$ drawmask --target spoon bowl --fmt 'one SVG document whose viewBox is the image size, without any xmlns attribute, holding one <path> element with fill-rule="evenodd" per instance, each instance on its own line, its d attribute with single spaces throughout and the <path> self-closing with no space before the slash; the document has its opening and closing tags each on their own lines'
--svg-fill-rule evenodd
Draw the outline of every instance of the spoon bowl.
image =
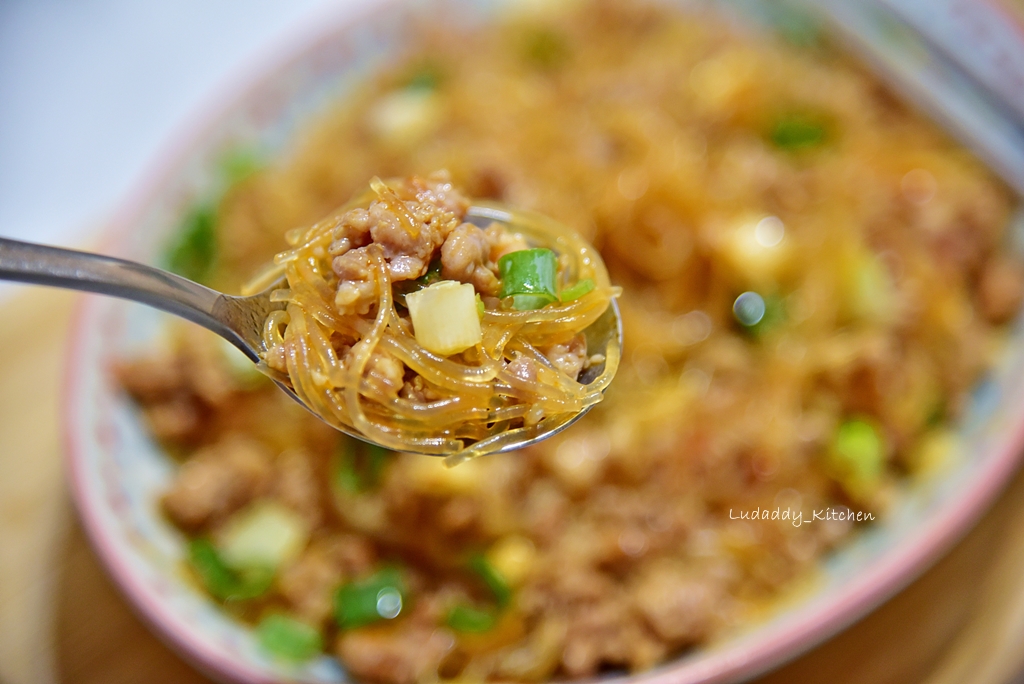
<svg viewBox="0 0 1024 684">
<path fill-rule="evenodd" d="M 270 371 L 262 362 L 265 349 L 262 332 L 269 314 L 286 306 L 284 302 L 274 301 L 271 294 L 280 287 L 278 282 L 256 294 L 248 296 L 227 295 L 167 271 L 134 262 L 102 255 L 0 238 L 0 279 L 97 293 L 139 302 L 184 318 L 205 327 L 229 341 L 268 374 L 283 391 L 333 427 L 357 439 L 370 443 L 374 442 L 356 430 L 319 414 L 305 404 L 294 391 L 286 376 Z M 453 454 L 445 454 L 451 464 L 473 457 L 516 450 L 543 440 L 569 427 L 588 411 L 589 406 L 578 412 L 548 417 L 535 425 L 511 429 Z M 613 298 L 608 309 L 585 331 L 588 353 L 604 360 L 586 369 L 579 379 L 582 384 L 590 384 L 603 374 L 609 359 L 617 361 L 622 341 L 622 326 L 617 302 Z M 557 243 L 561 233 L 568 230 L 539 215 L 509 210 L 495 204 L 481 204 L 470 208 L 466 219 L 472 222 L 504 222 L 517 231 Z M 410 453 L 423 453 L 412 447 Z"/>
</svg>

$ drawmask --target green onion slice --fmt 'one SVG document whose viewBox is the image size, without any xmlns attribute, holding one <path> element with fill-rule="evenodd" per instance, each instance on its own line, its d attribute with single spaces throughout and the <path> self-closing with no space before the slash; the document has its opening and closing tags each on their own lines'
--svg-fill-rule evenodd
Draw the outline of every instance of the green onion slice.
<svg viewBox="0 0 1024 684">
<path fill-rule="evenodd" d="M 494 612 L 479 609 L 463 604 L 457 604 L 449 612 L 446 622 L 449 627 L 459 632 L 480 633 L 486 632 L 492 629 L 497 621 Z"/>
<path fill-rule="evenodd" d="M 406 594 L 406 588 L 400 572 L 397 568 L 389 567 L 381 570 L 367 578 L 341 586 L 336 592 L 334 598 L 335 620 L 341 629 L 351 629 L 361 627 L 385 619 L 393 619 L 403 611 Z"/>
<path fill-rule="evenodd" d="M 816 118 L 806 115 L 794 114 L 782 117 L 776 121 L 770 135 L 772 143 L 780 149 L 795 151 L 808 149 L 820 146 L 826 141 L 827 133 L 825 126 Z"/>
<path fill-rule="evenodd" d="M 879 432 L 870 421 L 855 418 L 845 421 L 838 429 L 834 438 L 831 456 L 834 465 L 843 477 L 854 483 L 870 483 L 875 481 L 881 476 L 884 466 L 884 442 Z"/>
<path fill-rule="evenodd" d="M 346 437 L 342 437 L 337 449 L 332 465 L 332 479 L 334 486 L 344 494 L 354 495 L 363 491 L 364 487 L 361 473 L 357 470 L 355 441 Z"/>
<path fill-rule="evenodd" d="M 443 66 L 435 62 L 429 61 L 423 63 L 416 69 L 408 75 L 403 86 L 408 89 L 430 91 L 436 90 L 440 85 L 444 79 L 445 73 Z"/>
<path fill-rule="evenodd" d="M 502 286 L 499 294 L 501 298 L 513 297 L 513 307 L 517 310 L 529 310 L 539 308 L 558 300 L 556 284 L 557 270 L 557 256 L 551 249 L 537 248 L 508 253 L 499 259 L 498 264 Z"/>
<path fill-rule="evenodd" d="M 272 585 L 274 574 L 272 569 L 259 567 L 236 570 L 231 569 L 224 561 L 217 550 L 208 539 L 201 538 L 191 541 L 189 548 L 189 564 L 199 577 L 207 591 L 216 598 L 223 601 L 234 600 L 246 600 L 256 598 L 264 594 Z"/>
<path fill-rule="evenodd" d="M 559 295 L 559 299 L 563 302 L 569 302 L 574 301 L 594 290 L 595 284 L 593 280 L 589 279 L 580 280 L 573 285 L 562 290 Z"/>
<path fill-rule="evenodd" d="M 264 166 L 264 162 L 257 150 L 253 148 L 242 146 L 230 150 L 220 159 L 220 167 L 229 184 L 234 184 L 245 180 L 259 171 Z"/>
<path fill-rule="evenodd" d="M 379 446 L 362 443 L 347 437 L 342 437 L 331 462 L 331 480 L 336 491 L 342 494 L 355 495 L 371 491 L 379 486 L 394 453 Z"/>
<path fill-rule="evenodd" d="M 481 554 L 474 554 L 468 561 L 469 568 L 480 577 L 493 594 L 499 607 L 505 607 L 511 599 L 512 589 L 500 572 Z"/>
<path fill-rule="evenodd" d="M 215 207 L 204 205 L 197 205 L 185 217 L 175 241 L 170 247 L 166 257 L 168 268 L 173 272 L 195 281 L 202 282 L 210 275 L 217 255 L 216 212 Z"/>
<path fill-rule="evenodd" d="M 275 656 L 286 660 L 297 661 L 308 660 L 322 651 L 323 645 L 321 634 L 316 628 L 306 623 L 282 614 L 271 614 L 263 619 L 257 627 L 257 636 L 260 644 L 264 650 Z"/>
</svg>

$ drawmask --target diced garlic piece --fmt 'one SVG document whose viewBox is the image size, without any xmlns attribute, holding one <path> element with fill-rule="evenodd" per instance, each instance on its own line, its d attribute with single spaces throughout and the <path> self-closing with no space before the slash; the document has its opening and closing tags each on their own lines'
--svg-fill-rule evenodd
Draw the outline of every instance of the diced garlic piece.
<svg viewBox="0 0 1024 684">
<path fill-rule="evenodd" d="M 265 567 L 275 569 L 292 560 L 302 551 L 309 537 L 308 525 L 299 514 L 279 503 L 265 500 L 252 505 L 230 518 L 218 537 L 218 548 L 226 564 L 235 568 Z"/>
<path fill-rule="evenodd" d="M 745 93 L 756 81 L 758 75 L 759 57 L 757 52 L 748 48 L 733 48 L 724 50 L 714 56 L 697 63 L 691 71 L 689 82 L 697 107 L 702 111 L 717 114 L 724 114 L 729 112 L 741 102 Z"/>
<path fill-rule="evenodd" d="M 497 572 L 513 587 L 520 585 L 532 571 L 536 558 L 536 550 L 534 545 L 529 539 L 522 536 L 513 534 L 505 536 L 493 545 L 486 554 L 486 559 Z"/>
<path fill-rule="evenodd" d="M 476 300 L 476 293 L 473 285 L 449 281 L 441 281 L 406 296 L 406 301 L 411 317 L 416 341 L 427 350 L 443 356 L 449 356 L 466 350 L 482 342 L 482 333 Z"/>
<path fill-rule="evenodd" d="M 860 319 L 885 323 L 894 319 L 897 308 L 897 291 L 883 262 L 866 248 L 855 252 L 849 259 L 845 273 L 847 279 L 845 285 L 850 313 Z"/>
<path fill-rule="evenodd" d="M 745 217 L 729 227 L 722 243 L 723 255 L 734 269 L 753 284 L 762 285 L 774 283 L 787 263 L 789 255 L 788 246 L 783 238 L 784 228 L 781 221 L 772 215 L 765 217 Z"/>
<path fill-rule="evenodd" d="M 963 446 L 961 439 L 955 432 L 946 428 L 938 428 L 924 435 L 920 440 L 912 454 L 912 468 L 917 475 L 926 477 L 935 476 L 947 470 L 954 463 L 957 452 L 961 450 Z"/>
<path fill-rule="evenodd" d="M 374 132 L 383 142 L 398 146 L 407 146 L 417 143 L 435 130 L 441 120 L 441 106 L 435 93 L 424 89 L 410 88 L 395 91 L 381 97 L 371 109 L 369 115 L 369 123 Z"/>
</svg>

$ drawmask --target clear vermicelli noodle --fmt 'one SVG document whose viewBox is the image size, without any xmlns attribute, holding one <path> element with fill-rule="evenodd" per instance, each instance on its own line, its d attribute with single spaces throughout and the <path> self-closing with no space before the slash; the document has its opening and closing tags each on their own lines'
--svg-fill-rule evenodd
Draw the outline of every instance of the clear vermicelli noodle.
<svg viewBox="0 0 1024 684">
<path fill-rule="evenodd" d="M 268 316 L 263 332 L 267 371 L 288 382 L 302 402 L 326 420 L 390 448 L 466 458 L 558 423 L 599 402 L 619 363 L 617 342 L 598 357 L 587 355 L 584 331 L 603 314 L 616 294 L 598 253 L 576 234 L 540 216 L 479 207 L 478 214 L 507 218 L 507 226 L 492 220 L 482 229 L 466 220 L 471 208 L 442 173 L 388 184 L 374 178 L 371 192 L 306 230 L 291 231 L 286 238 L 291 245 L 245 287 L 248 293 L 279 283 L 271 298 L 287 307 Z M 421 345 L 410 299 L 460 281 L 476 295 L 470 313 L 480 332 L 453 354 Z M 529 286 L 540 287 L 540 275 L 529 273 L 530 259 L 550 262 L 547 287 L 539 294 L 508 294 L 512 279 L 526 276 Z M 442 306 L 417 326 L 450 326 L 459 309 Z M 499 280 L 498 265 L 507 256 L 528 261 L 521 274 L 512 269 Z M 578 375 L 593 363 L 602 367 L 591 383 L 580 383 Z M 572 346 L 576 363 L 552 355 Z"/>
</svg>

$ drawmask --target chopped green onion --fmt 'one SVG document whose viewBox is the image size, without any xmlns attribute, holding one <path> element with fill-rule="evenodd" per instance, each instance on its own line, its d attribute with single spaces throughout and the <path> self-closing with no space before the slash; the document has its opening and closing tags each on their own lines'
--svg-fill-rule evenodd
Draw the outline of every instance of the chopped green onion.
<svg viewBox="0 0 1024 684">
<path fill-rule="evenodd" d="M 524 311 L 540 309 L 554 301 L 556 301 L 545 295 L 517 295 L 513 297 L 513 309 L 519 311 Z"/>
<path fill-rule="evenodd" d="M 170 248 L 167 257 L 168 268 L 175 273 L 192 280 L 202 282 L 209 276 L 217 254 L 216 225 L 216 213 L 213 207 L 201 205 L 194 208 L 183 220 L 181 230 L 176 240 Z"/>
<path fill-rule="evenodd" d="M 826 141 L 826 129 L 820 122 L 806 115 L 790 115 L 779 119 L 775 124 L 770 135 L 772 143 L 779 148 L 792 151 L 803 150 L 819 146 Z"/>
<path fill-rule="evenodd" d="M 499 607 L 507 607 L 512 595 L 512 590 L 508 582 L 494 566 L 482 554 L 474 554 L 468 561 L 468 567 L 478 575 L 492 592 Z"/>
<path fill-rule="evenodd" d="M 755 338 L 758 338 L 774 329 L 785 320 L 785 309 L 783 299 L 776 295 L 768 295 L 763 297 L 758 293 L 750 291 L 742 294 L 735 300 L 733 307 L 734 316 L 746 332 Z"/>
<path fill-rule="evenodd" d="M 563 302 L 569 302 L 574 301 L 594 290 L 595 284 L 593 280 L 588 278 L 580 280 L 573 285 L 562 290 L 559 295 L 559 299 Z"/>
<path fill-rule="evenodd" d="M 263 619 L 257 627 L 257 637 L 262 648 L 273 655 L 286 660 L 295 661 L 308 660 L 322 651 L 323 646 L 321 634 L 316 628 L 306 623 L 281 614 L 271 614 Z"/>
<path fill-rule="evenodd" d="M 247 600 L 263 596 L 272 586 L 275 574 L 272 569 L 261 567 L 253 567 L 237 571 L 238 581 L 238 586 L 233 596 L 229 597 L 233 600 Z"/>
<path fill-rule="evenodd" d="M 748 327 L 747 331 L 756 338 L 760 337 L 775 329 L 786 320 L 786 314 L 784 300 L 777 295 L 768 295 L 764 297 L 765 312 L 760 321 L 753 325 Z"/>
<path fill-rule="evenodd" d="M 273 571 L 267 568 L 255 567 L 237 571 L 230 568 L 224 561 L 217 550 L 208 539 L 200 538 L 192 541 L 189 546 L 189 564 L 199 577 L 207 591 L 216 598 L 224 601 L 231 600 L 245 600 L 259 597 L 269 589 L 273 581 Z"/>
<path fill-rule="evenodd" d="M 331 479 L 335 488 L 339 489 L 343 494 L 356 495 L 373 489 L 378 486 L 394 453 L 379 446 L 362 443 L 347 437 L 342 437 L 332 460 Z"/>
<path fill-rule="evenodd" d="M 444 79 L 444 70 L 441 65 L 433 61 L 429 61 L 421 64 L 413 71 L 408 75 L 404 83 L 404 87 L 408 89 L 419 90 L 436 90 L 440 84 Z"/>
<path fill-rule="evenodd" d="M 496 622 L 496 617 L 493 612 L 479 609 L 463 604 L 456 604 L 448 614 L 446 622 L 449 627 L 459 632 L 480 633 L 486 632 L 492 629 Z"/>
<path fill-rule="evenodd" d="M 734 302 L 733 309 L 734 316 L 739 323 L 746 328 L 754 326 L 761 322 L 765 315 L 766 311 L 766 305 L 765 301 L 758 293 L 750 291 L 742 293 Z"/>
<path fill-rule="evenodd" d="M 399 570 L 393 567 L 382 569 L 370 577 L 338 587 L 334 599 L 334 613 L 337 624 L 343 629 L 351 629 L 361 627 L 385 619 L 393 619 L 401 613 L 406 593 L 405 585 Z"/>
<path fill-rule="evenodd" d="M 189 552 L 189 563 L 199 576 L 207 590 L 216 597 L 223 599 L 228 597 L 233 591 L 236 585 L 236 576 L 223 562 L 212 543 L 205 539 L 195 539 L 190 543 Z"/>
<path fill-rule="evenodd" d="M 362 475 L 357 471 L 356 463 L 355 440 L 347 437 L 342 437 L 335 455 L 332 471 L 332 480 L 336 488 L 346 494 L 359 494 L 363 489 Z"/>
<path fill-rule="evenodd" d="M 765 9 L 776 33 L 792 44 L 804 48 L 817 46 L 821 41 L 821 31 L 820 22 L 811 14 L 798 6 L 788 2 L 766 4 Z"/>
<path fill-rule="evenodd" d="M 228 182 L 232 184 L 240 182 L 251 176 L 262 168 L 263 164 L 261 157 L 254 149 L 247 147 L 240 147 L 231 150 L 222 157 L 220 164 L 221 169 Z"/>
<path fill-rule="evenodd" d="M 513 297 L 513 307 L 517 310 L 528 310 L 540 308 L 557 300 L 556 279 L 557 275 L 557 256 L 551 249 L 537 248 L 512 252 L 500 258 L 498 264 L 502 284 L 500 298 Z"/>
<path fill-rule="evenodd" d="M 394 453 L 394 452 L 375 444 L 364 444 L 363 449 L 366 455 L 367 467 L 366 485 L 370 488 L 378 487 L 383 476 L 384 471 Z"/>
<path fill-rule="evenodd" d="M 866 487 L 873 485 L 881 476 L 884 465 L 884 442 L 876 427 L 871 423 L 862 419 L 851 419 L 844 422 L 836 432 L 830 452 L 830 462 L 840 483 L 853 495 L 863 494 Z"/>
</svg>

